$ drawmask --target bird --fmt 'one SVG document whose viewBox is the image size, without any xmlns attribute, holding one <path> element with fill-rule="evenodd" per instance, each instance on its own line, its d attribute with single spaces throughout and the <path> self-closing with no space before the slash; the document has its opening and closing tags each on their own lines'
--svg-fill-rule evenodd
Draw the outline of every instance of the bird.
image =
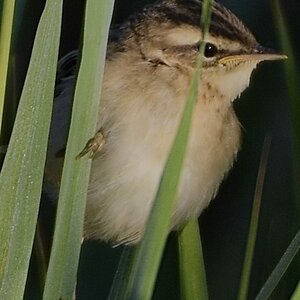
<svg viewBox="0 0 300 300">
<path fill-rule="evenodd" d="M 146 224 L 186 101 L 196 64 L 203 30 L 200 25 L 202 0 L 160 0 L 145 7 L 131 16 L 123 23 L 111 29 L 108 43 L 100 105 L 98 111 L 97 130 L 78 157 L 88 154 L 92 162 L 87 198 L 84 227 L 84 238 L 100 240 L 115 245 L 133 245 L 138 243 L 143 236 Z M 187 146 L 187 150 L 170 225 L 170 231 L 182 229 L 189 219 L 198 217 L 216 195 L 220 185 L 232 167 L 241 145 L 241 126 L 233 108 L 233 103 L 249 85 L 251 74 L 261 61 L 286 59 L 286 56 L 259 44 L 253 34 L 237 16 L 217 1 L 213 1 L 209 33 L 206 36 L 201 75 L 199 79 L 199 89 L 193 113 Z M 66 144 L 72 105 L 72 96 L 76 75 L 77 51 L 73 51 L 61 59 L 58 69 L 57 82 L 45 172 L 45 185 L 52 197 L 57 197 L 63 163 L 63 150 Z"/>
</svg>

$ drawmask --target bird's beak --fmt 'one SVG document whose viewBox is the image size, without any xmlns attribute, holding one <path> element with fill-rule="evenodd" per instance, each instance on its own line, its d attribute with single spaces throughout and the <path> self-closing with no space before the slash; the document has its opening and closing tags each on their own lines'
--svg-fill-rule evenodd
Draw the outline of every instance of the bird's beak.
<svg viewBox="0 0 300 300">
<path fill-rule="evenodd" d="M 259 45 L 254 49 L 252 53 L 231 55 L 221 58 L 219 61 L 220 64 L 226 64 L 232 62 L 245 62 L 249 61 L 258 62 L 269 60 L 278 60 L 287 59 L 287 56 L 283 54 L 279 53 L 272 49 L 266 48 Z"/>
</svg>

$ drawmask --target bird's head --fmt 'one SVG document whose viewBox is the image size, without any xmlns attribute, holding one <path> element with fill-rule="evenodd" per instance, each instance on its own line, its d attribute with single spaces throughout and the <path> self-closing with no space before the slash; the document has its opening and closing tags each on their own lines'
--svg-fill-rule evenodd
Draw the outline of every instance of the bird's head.
<svg viewBox="0 0 300 300">
<path fill-rule="evenodd" d="M 145 61 L 156 67 L 167 67 L 187 73 L 195 68 L 202 33 L 200 23 L 202 0 L 163 0 L 147 7 L 141 12 L 133 16 L 121 29 L 120 40 L 122 45 L 120 49 L 127 51 L 134 50 Z M 202 75 L 203 79 L 208 82 L 228 98 L 233 101 L 249 84 L 250 76 L 256 65 L 262 61 L 283 59 L 287 57 L 260 45 L 250 31 L 239 18 L 218 2 L 213 0 L 210 28 L 205 41 L 206 42 L 203 60 Z"/>
</svg>

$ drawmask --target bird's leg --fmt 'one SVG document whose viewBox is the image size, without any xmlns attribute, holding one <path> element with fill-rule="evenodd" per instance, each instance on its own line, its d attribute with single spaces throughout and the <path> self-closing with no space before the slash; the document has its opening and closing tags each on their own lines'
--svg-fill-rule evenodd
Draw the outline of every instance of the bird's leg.
<svg viewBox="0 0 300 300">
<path fill-rule="evenodd" d="M 92 159 L 94 158 L 95 154 L 101 150 L 105 142 L 104 136 L 101 129 L 95 134 L 95 136 L 87 141 L 85 148 L 76 156 L 76 159 L 79 159 L 89 153 L 89 158 Z"/>
</svg>

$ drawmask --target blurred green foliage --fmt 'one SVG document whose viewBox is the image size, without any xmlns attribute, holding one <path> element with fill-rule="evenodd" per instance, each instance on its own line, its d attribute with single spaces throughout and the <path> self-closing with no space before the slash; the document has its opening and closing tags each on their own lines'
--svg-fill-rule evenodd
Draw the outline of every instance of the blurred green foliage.
<svg viewBox="0 0 300 300">
<path fill-rule="evenodd" d="M 59 47 L 62 13 L 62 0 L 47 1 L 47 2 L 39 23 L 33 47 L 31 58 L 26 77 L 12 134 L 0 175 L 0 221 L 1 225 L 0 238 L 1 242 L 0 257 L 0 299 L 21 299 L 24 293 L 27 277 L 29 262 L 31 255 L 38 215 L 43 180 L 44 166 L 48 141 L 48 134 L 50 125 Z M 11 23 L 13 23 L 13 9 L 6 15 L 11 15 Z M 10 30 L 6 30 L 6 34 L 11 35 Z M 2 84 L 6 81 L 1 78 Z"/>
<path fill-rule="evenodd" d="M 232 171 L 220 189 L 218 196 L 200 218 L 200 223 L 210 299 L 236 299 L 243 261 L 258 168 L 264 138 L 266 134 L 273 135 L 263 194 L 257 242 L 254 255 L 254 263 L 251 279 L 249 299 L 253 299 L 281 257 L 300 225 L 299 204 L 295 195 L 294 177 L 295 167 L 293 153 L 293 139 L 300 137 L 294 136 L 291 118 L 291 110 L 284 71 L 282 62 L 261 64 L 252 78 L 250 87 L 234 105 L 243 128 L 243 146 Z M 35 32 L 43 1 L 27 0 L 19 21 L 20 25 L 18 33 L 14 37 L 8 92 L 4 117 L 5 133 L 1 138 L 1 144 L 7 143 L 17 102 L 23 82 Z M 105 299 L 108 293 L 122 248 L 113 248 L 93 240 L 83 245 L 79 270 L 78 289 L 78 299 Z M 251 29 L 261 44 L 277 49 L 281 49 L 277 38 L 278 26 L 272 14 L 272 0 L 222 0 L 221 2 L 236 13 Z M 171 233 L 157 283 L 154 299 L 179 299 L 176 240 Z M 60 52 L 61 56 L 69 51 L 78 47 L 84 0 L 65 0 L 64 17 Z M 294 53 L 300 53 L 299 17 L 300 13 L 300 2 L 296 0 L 281 0 L 283 13 L 286 18 Z M 289 299 L 300 277 L 299 276 L 299 255 L 270 299 Z M 116 24 L 151 0 L 117 0 L 113 19 Z M 25 299 L 40 299 L 40 289 L 37 279 L 37 258 L 33 256 Z M 41 211 L 48 243 L 51 238 L 51 224 L 54 217 L 52 205 L 43 203 Z M 295 56 L 296 69 L 299 77 L 300 56 Z"/>
</svg>

